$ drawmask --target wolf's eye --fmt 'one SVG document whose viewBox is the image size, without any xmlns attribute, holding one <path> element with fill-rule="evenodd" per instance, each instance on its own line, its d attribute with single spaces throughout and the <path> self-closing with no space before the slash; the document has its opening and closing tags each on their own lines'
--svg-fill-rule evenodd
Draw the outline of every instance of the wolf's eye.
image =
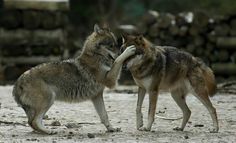
<svg viewBox="0 0 236 143">
<path fill-rule="evenodd" d="M 115 45 L 114 43 L 113 43 L 112 43 L 109 45 L 111 48 L 116 46 Z"/>
</svg>

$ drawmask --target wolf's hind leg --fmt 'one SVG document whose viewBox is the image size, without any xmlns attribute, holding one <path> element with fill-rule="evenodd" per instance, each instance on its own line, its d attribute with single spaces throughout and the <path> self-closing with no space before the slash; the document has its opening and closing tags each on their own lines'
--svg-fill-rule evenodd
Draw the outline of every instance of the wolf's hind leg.
<svg viewBox="0 0 236 143">
<path fill-rule="evenodd" d="M 35 112 L 29 105 L 22 105 L 22 107 L 24 110 L 28 118 L 28 123 L 32 128 L 32 122 L 34 118 Z"/>
<path fill-rule="evenodd" d="M 176 89 L 171 91 L 171 95 L 174 100 L 181 109 L 183 114 L 183 118 L 182 122 L 181 127 L 175 127 L 174 130 L 181 131 L 183 131 L 191 115 L 191 112 L 186 103 L 186 102 L 185 98 L 186 94 L 184 90 L 185 89 Z"/>
<path fill-rule="evenodd" d="M 201 91 L 195 91 L 196 93 L 196 95 L 195 95 L 202 103 L 207 109 L 210 114 L 210 115 L 212 119 L 214 128 L 209 132 L 214 133 L 218 132 L 219 128 L 218 126 L 218 122 L 216 110 L 213 106 L 210 100 L 208 95 L 207 94 L 207 90 L 203 90 Z"/>
<path fill-rule="evenodd" d="M 193 73 L 193 75 L 189 77 L 189 80 L 191 85 L 194 90 L 194 93 L 193 93 L 202 103 L 207 109 L 210 114 L 210 115 L 212 119 L 214 128 L 211 130 L 209 131 L 213 133 L 218 132 L 219 129 L 217 115 L 216 110 L 213 106 L 209 98 L 208 92 L 203 78 L 200 74 Z"/>
<path fill-rule="evenodd" d="M 49 109 L 54 102 L 55 98 L 55 97 L 54 93 L 49 90 L 48 91 L 48 87 L 47 89 L 46 87 L 44 91 L 40 90 L 40 91 L 34 93 L 38 93 L 37 99 L 33 99 L 32 102 L 33 103 L 31 106 L 31 110 L 34 110 L 34 114 L 33 116 L 31 125 L 33 129 L 41 133 L 48 134 L 53 134 L 57 133 L 55 131 L 51 131 L 45 128 L 43 124 L 42 125 L 42 120 L 45 114 Z"/>
<path fill-rule="evenodd" d="M 57 134 L 55 133 L 57 132 L 46 129 L 42 123 L 42 120 L 45 114 L 51 106 L 52 105 L 48 105 L 48 106 L 41 107 L 35 110 L 35 113 L 33 119 L 31 123 L 32 128 L 37 131 L 41 133 L 48 134 Z"/>
</svg>

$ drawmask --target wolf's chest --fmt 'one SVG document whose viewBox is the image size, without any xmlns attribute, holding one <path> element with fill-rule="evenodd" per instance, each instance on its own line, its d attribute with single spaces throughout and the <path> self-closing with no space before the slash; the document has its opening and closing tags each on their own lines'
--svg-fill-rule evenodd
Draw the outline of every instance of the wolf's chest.
<svg viewBox="0 0 236 143">
<path fill-rule="evenodd" d="M 149 90 L 152 84 L 153 77 L 152 79 L 151 75 L 150 77 L 146 77 L 142 79 L 140 79 L 134 78 L 135 81 L 138 86 L 143 88 L 147 90 Z"/>
</svg>

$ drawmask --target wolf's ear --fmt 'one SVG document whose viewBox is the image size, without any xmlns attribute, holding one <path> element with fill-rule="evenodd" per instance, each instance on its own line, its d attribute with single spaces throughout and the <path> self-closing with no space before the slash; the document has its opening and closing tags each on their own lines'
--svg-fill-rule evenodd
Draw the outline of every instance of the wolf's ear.
<svg viewBox="0 0 236 143">
<path fill-rule="evenodd" d="M 96 32 L 98 34 L 103 34 L 104 33 L 103 29 L 102 29 L 97 25 L 99 24 L 95 24 L 94 27 L 94 32 Z"/>
<path fill-rule="evenodd" d="M 125 43 L 127 41 L 128 37 L 129 36 L 125 34 L 121 34 L 122 39 L 122 43 Z"/>
</svg>

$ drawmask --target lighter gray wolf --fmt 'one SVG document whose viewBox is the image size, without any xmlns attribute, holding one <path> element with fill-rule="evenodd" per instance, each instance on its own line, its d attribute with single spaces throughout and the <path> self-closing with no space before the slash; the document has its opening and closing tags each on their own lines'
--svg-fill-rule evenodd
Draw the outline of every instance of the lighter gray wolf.
<svg viewBox="0 0 236 143">
<path fill-rule="evenodd" d="M 129 47 L 119 56 L 120 51 L 117 45 L 116 37 L 114 35 L 108 28 L 101 28 L 97 25 L 95 25 L 92 34 L 88 36 L 84 44 L 81 55 L 74 59 L 67 60 L 42 64 L 32 68 L 21 75 L 16 82 L 13 89 L 13 95 L 16 101 L 24 110 L 28 118 L 28 124 L 36 131 L 41 133 L 50 134 L 56 133 L 55 131 L 47 129 L 43 126 L 42 121 L 45 114 L 55 101 L 56 100 L 71 102 L 79 102 L 87 100 L 91 100 L 102 122 L 109 132 L 118 131 L 118 128 L 113 128 L 108 119 L 107 113 L 105 109 L 103 98 L 103 91 L 105 87 L 112 88 L 115 86 L 121 70 L 123 63 L 127 58 L 135 53 L 135 47 Z"/>
<path fill-rule="evenodd" d="M 127 35 L 123 38 L 122 50 L 131 45 L 134 45 L 136 48 L 136 54 L 132 56 L 126 60 L 127 65 L 125 66 L 130 70 L 135 82 L 139 86 L 138 97 L 136 112 L 136 124 L 138 130 L 150 131 L 154 120 L 159 90 L 166 91 L 170 91 L 172 96 L 174 100 L 181 109 L 183 113 L 183 118 L 181 126 L 173 129 L 176 130 L 183 131 L 190 117 L 191 112 L 186 103 L 185 98 L 188 93 L 190 93 L 197 97 L 203 104 L 206 107 L 210 114 L 212 119 L 214 128 L 209 131 L 212 132 L 218 132 L 219 128 L 216 110 L 213 106 L 208 96 L 213 96 L 216 91 L 216 84 L 214 75 L 212 70 L 207 66 L 199 59 L 184 51 L 173 47 L 165 46 L 156 46 L 149 41 L 141 35 L 137 36 Z M 146 91 L 149 95 L 149 102 L 148 121 L 147 126 L 143 127 L 143 118 L 141 110 L 142 104 Z"/>
</svg>

